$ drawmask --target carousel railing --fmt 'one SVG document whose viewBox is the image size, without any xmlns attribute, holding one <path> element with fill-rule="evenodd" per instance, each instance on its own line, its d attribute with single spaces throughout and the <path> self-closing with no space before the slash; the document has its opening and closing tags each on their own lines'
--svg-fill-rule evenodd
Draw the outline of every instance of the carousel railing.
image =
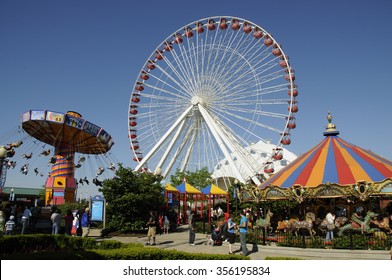
<svg viewBox="0 0 392 280">
<path fill-rule="evenodd" d="M 326 235 L 310 235 L 307 230 L 300 230 L 296 233 L 292 232 L 275 232 L 271 233 L 267 232 L 264 227 L 259 229 L 254 229 L 250 230 L 247 236 L 247 243 L 255 243 L 261 245 L 271 245 L 306 248 L 324 248 L 360 250 L 388 250 L 391 248 L 392 240 L 392 235 L 388 234 L 388 235 L 381 231 L 372 233 L 359 233 L 352 231 L 348 231 L 344 236 L 339 236 L 336 232 L 332 240 L 326 240 Z"/>
</svg>

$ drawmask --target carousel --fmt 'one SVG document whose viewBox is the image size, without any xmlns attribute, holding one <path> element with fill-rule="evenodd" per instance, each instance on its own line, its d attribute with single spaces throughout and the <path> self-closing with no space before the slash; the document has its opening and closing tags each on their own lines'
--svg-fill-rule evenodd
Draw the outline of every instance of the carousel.
<svg viewBox="0 0 392 280">
<path fill-rule="evenodd" d="M 383 220 L 387 221 L 392 213 L 392 162 L 368 150 L 361 148 L 346 141 L 339 137 L 339 133 L 332 121 L 332 115 L 328 113 L 328 124 L 324 133 L 325 138 L 316 146 L 300 156 L 289 165 L 278 172 L 254 190 L 260 201 L 271 201 L 282 200 L 297 206 L 297 215 L 304 219 L 311 218 L 313 222 L 323 220 L 329 211 L 334 212 L 337 218 L 349 220 L 356 213 L 362 212 L 364 216 L 371 211 L 376 213 L 381 226 L 386 227 L 386 232 L 391 233 L 390 225 L 382 224 Z M 291 213 L 284 213 L 285 217 Z"/>
</svg>

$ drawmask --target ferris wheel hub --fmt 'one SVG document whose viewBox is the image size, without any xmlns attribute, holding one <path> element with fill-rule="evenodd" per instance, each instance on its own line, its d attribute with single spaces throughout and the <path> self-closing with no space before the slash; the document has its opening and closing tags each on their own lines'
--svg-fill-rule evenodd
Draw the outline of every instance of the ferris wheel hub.
<svg viewBox="0 0 392 280">
<path fill-rule="evenodd" d="M 201 97 L 197 96 L 193 96 L 191 100 L 192 105 L 196 106 L 196 105 L 200 104 L 203 105 L 203 99 Z"/>
</svg>

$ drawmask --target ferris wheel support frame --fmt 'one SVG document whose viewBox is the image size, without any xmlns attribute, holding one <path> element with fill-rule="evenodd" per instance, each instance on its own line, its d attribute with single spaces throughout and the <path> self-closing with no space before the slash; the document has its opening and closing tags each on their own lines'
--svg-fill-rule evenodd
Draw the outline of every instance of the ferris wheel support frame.
<svg viewBox="0 0 392 280">
<path fill-rule="evenodd" d="M 226 159 L 234 170 L 237 179 L 242 183 L 246 183 L 247 178 L 244 178 L 238 169 L 232 158 L 230 154 L 225 147 L 222 142 L 233 152 L 236 150 L 233 145 L 231 141 L 227 138 L 226 133 L 218 126 L 216 124 L 212 119 L 207 111 L 201 104 L 198 104 L 198 108 L 200 112 L 214 136 L 216 140 L 219 144 L 219 146 L 224 154 Z M 238 151 L 237 151 L 240 156 L 239 160 L 244 169 L 247 174 L 247 177 L 249 176 L 256 185 L 260 185 L 261 183 L 258 178 L 254 175 L 254 171 L 250 167 L 246 161 L 242 158 L 242 154 Z M 219 142 L 217 138 L 219 138 Z"/>
<path fill-rule="evenodd" d="M 226 158 L 229 162 L 230 165 L 234 168 L 234 172 L 237 178 L 243 183 L 245 183 L 245 181 L 238 169 L 234 163 L 233 159 L 231 158 L 230 154 L 226 148 L 225 144 L 223 140 L 216 129 L 216 127 L 211 119 L 210 119 L 208 114 L 203 107 L 199 104 L 198 108 L 206 123 L 212 133 L 220 148 Z"/>
<path fill-rule="evenodd" d="M 166 160 L 169 154 L 178 138 L 183 127 L 185 123 L 185 119 L 183 119 L 180 124 L 174 136 L 168 146 L 162 157 L 157 166 L 157 168 L 161 168 Z M 163 177 L 166 177 L 167 173 L 167 171 L 165 171 L 161 173 Z"/>
<path fill-rule="evenodd" d="M 187 137 L 184 137 L 179 146 L 175 152 L 175 153 L 168 165 L 168 166 L 164 172 L 165 176 L 166 178 L 166 176 L 171 169 L 173 165 L 178 158 L 178 157 L 185 146 L 188 140 L 189 136 L 189 134 L 187 134 Z M 183 171 L 185 169 L 180 169 L 180 171 Z"/>
<path fill-rule="evenodd" d="M 135 168 L 135 171 L 140 171 L 140 170 L 145 164 L 154 154 L 159 147 L 168 137 L 173 131 L 187 115 L 191 110 L 192 110 L 193 106 L 189 106 L 177 120 L 170 128 L 161 138 L 150 151 L 139 163 Z"/>
</svg>

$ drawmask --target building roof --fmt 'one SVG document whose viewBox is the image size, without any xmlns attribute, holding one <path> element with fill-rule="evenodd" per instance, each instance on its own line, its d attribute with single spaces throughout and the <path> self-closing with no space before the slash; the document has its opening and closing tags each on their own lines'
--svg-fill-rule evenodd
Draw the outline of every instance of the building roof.
<svg viewBox="0 0 392 280">
<path fill-rule="evenodd" d="M 5 187 L 2 189 L 2 193 L 5 194 L 10 194 L 12 189 L 14 190 L 14 194 L 17 195 L 39 195 L 41 191 L 42 193 L 43 187 L 39 188 L 32 188 L 14 187 Z"/>
</svg>

